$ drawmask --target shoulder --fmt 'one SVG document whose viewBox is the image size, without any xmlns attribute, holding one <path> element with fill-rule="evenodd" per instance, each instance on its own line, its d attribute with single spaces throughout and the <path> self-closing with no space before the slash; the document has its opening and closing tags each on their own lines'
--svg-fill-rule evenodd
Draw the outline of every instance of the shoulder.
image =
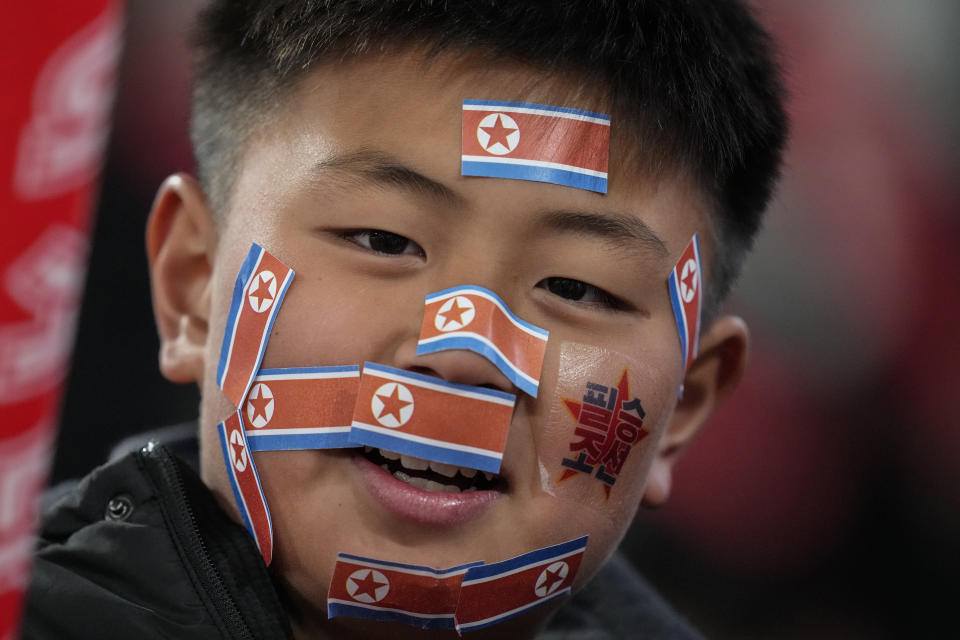
<svg viewBox="0 0 960 640">
<path fill-rule="evenodd" d="M 266 604 L 257 607 L 255 614 L 273 623 L 281 610 L 255 545 L 243 529 L 228 518 L 193 471 L 162 447 L 157 447 L 134 452 L 98 468 L 60 498 L 44 515 L 24 612 L 23 638 L 78 638 L 101 637 L 177 638 L 238 637 L 235 626 L 259 626 L 260 620 L 231 621 L 239 597 L 215 582 L 218 575 L 221 582 L 251 584 Z"/>
<path fill-rule="evenodd" d="M 702 637 L 637 573 L 623 556 L 615 554 L 592 580 L 571 599 L 552 619 L 540 640 L 608 640 L 637 637 L 659 640 L 696 640 Z"/>
</svg>

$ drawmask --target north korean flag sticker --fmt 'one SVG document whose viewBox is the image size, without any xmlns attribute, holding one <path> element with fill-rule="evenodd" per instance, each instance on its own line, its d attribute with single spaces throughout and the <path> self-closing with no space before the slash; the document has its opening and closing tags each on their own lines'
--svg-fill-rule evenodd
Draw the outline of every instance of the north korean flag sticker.
<svg viewBox="0 0 960 640">
<path fill-rule="evenodd" d="M 486 152 L 496 155 L 506 155 L 513 151 L 520 142 L 520 130 L 516 121 L 505 113 L 492 113 L 482 118 L 477 128 L 477 140 Z"/>
<path fill-rule="evenodd" d="M 389 428 L 398 428 L 407 423 L 413 415 L 414 409 L 414 401 L 413 396 L 409 389 L 402 384 L 394 382 L 390 382 L 379 387 L 374 394 L 371 403 L 371 409 L 375 418 L 382 425 Z"/>
</svg>

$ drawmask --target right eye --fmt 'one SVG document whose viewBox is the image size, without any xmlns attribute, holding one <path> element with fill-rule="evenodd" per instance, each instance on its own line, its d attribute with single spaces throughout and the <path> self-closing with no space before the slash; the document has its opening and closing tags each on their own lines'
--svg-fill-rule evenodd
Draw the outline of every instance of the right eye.
<svg viewBox="0 0 960 640">
<path fill-rule="evenodd" d="M 425 252 L 417 243 L 403 236 L 387 231 L 372 229 L 362 229 L 345 232 L 340 234 L 346 240 L 375 253 L 394 256 L 409 255 L 425 257 Z"/>
</svg>

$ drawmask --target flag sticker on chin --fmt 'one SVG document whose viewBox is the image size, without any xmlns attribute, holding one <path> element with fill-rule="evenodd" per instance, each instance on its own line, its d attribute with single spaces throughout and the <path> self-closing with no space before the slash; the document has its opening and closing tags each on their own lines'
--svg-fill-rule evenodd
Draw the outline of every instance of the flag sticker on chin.
<svg viewBox="0 0 960 640">
<path fill-rule="evenodd" d="M 344 366 L 262 369 L 258 373 L 244 404 L 244 414 L 249 428 L 246 434 L 251 451 L 323 449 L 356 446 L 348 440 L 360 375 L 359 365 Z"/>
<path fill-rule="evenodd" d="M 354 444 L 374 447 L 429 460 L 495 473 L 499 472 L 516 396 L 496 390 L 451 383 L 441 379 L 369 362 L 363 365 L 349 439 Z"/>
<path fill-rule="evenodd" d="M 570 108 L 530 103 L 483 100 L 464 100 L 462 116 L 462 148 L 461 175 L 520 179 L 558 184 L 603 193 L 607 192 L 610 120 L 608 115 Z"/>
<path fill-rule="evenodd" d="M 516 386 L 533 397 L 537 396 L 549 332 L 517 317 L 495 293 L 480 286 L 464 285 L 431 294 L 426 297 L 424 317 L 416 351 L 418 355 L 453 349 L 465 349 L 475 352 L 489 360 Z"/>
<path fill-rule="evenodd" d="M 702 267 L 698 237 L 694 234 L 675 266 L 668 279 L 668 289 L 680 340 L 684 373 L 698 354 L 702 299 Z"/>
<path fill-rule="evenodd" d="M 273 532 L 271 518 L 262 489 L 256 467 L 246 437 L 243 421 L 239 410 L 218 425 L 218 433 L 227 473 L 235 500 L 244 525 L 255 541 L 263 557 L 265 565 L 269 566 L 272 560 Z"/>
<path fill-rule="evenodd" d="M 559 598 L 569 595 L 586 547 L 588 535 L 573 540 L 530 552 L 502 562 L 474 567 L 468 570 L 461 583 L 460 598 L 456 612 L 456 628 L 458 632 L 480 629 L 493 625 Z"/>
<path fill-rule="evenodd" d="M 459 599 L 461 581 L 469 568 L 483 564 L 478 562 L 443 570 L 422 566 L 382 561 L 339 552 L 329 588 L 327 601 L 328 617 L 343 616 L 403 623 L 423 629 L 455 629 L 454 618 Z"/>
<path fill-rule="evenodd" d="M 223 338 L 217 370 L 217 383 L 231 402 L 239 409 L 247 395 L 262 360 L 276 315 L 295 273 L 258 244 L 253 243 L 237 275 Z"/>
</svg>

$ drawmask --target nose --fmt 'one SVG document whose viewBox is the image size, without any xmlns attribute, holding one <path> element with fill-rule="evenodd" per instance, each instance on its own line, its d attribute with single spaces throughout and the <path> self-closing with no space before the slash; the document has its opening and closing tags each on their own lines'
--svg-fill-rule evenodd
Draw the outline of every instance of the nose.
<svg viewBox="0 0 960 640">
<path fill-rule="evenodd" d="M 396 357 L 398 367 L 410 371 L 442 379 L 448 382 L 488 388 L 514 394 L 518 391 L 514 384 L 505 376 L 489 360 L 469 350 L 457 349 L 416 355 L 416 339 L 405 341 L 399 346 Z"/>
</svg>

